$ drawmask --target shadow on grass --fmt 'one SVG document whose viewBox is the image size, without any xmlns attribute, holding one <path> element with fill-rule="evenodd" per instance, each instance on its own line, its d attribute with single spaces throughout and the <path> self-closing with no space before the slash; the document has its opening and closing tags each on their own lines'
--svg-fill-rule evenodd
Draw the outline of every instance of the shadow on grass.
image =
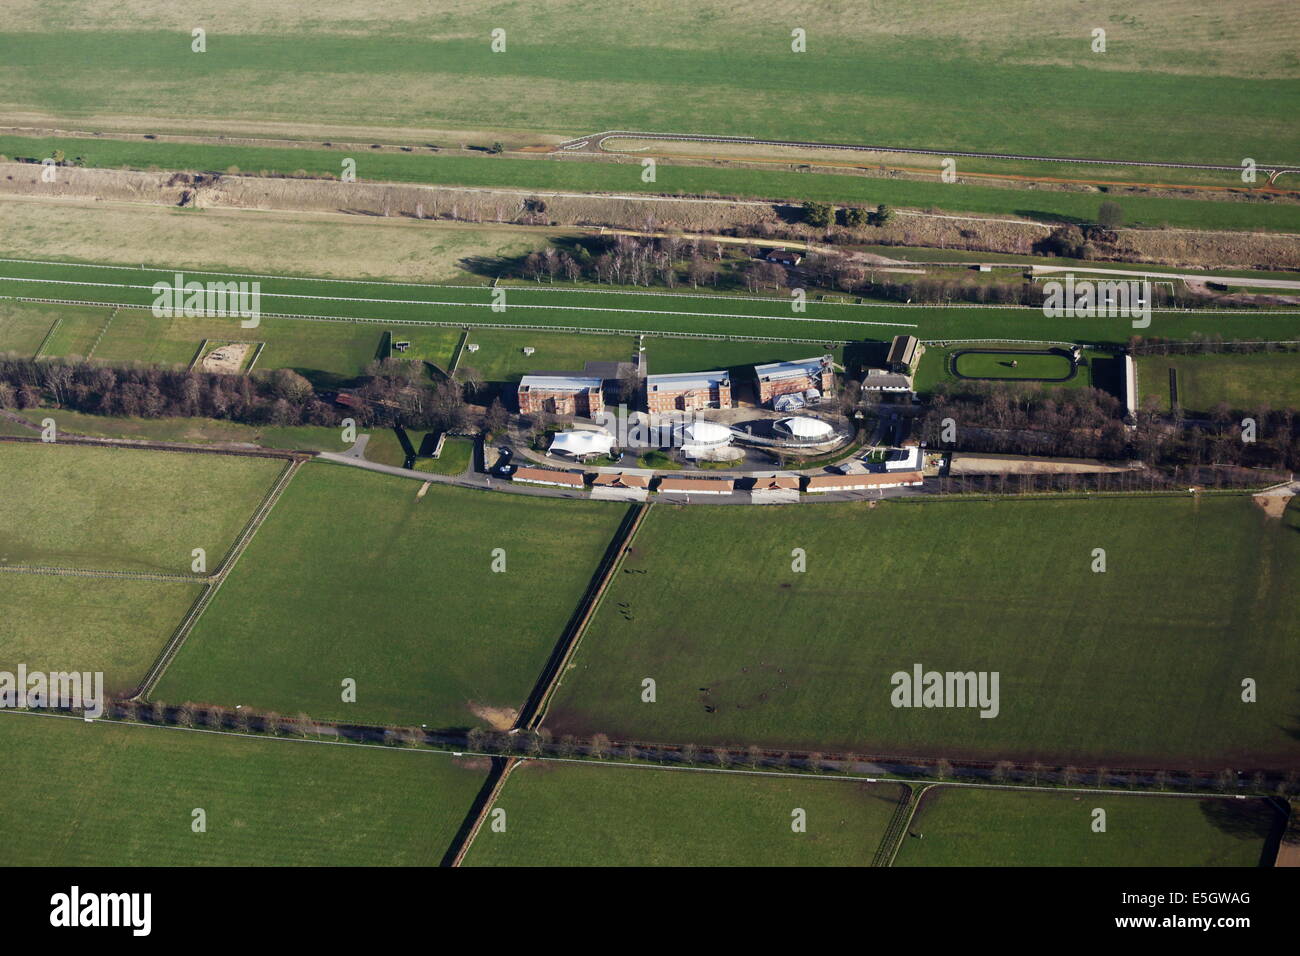
<svg viewBox="0 0 1300 956">
<path fill-rule="evenodd" d="M 1270 799 L 1206 799 L 1201 802 L 1201 811 L 1207 821 L 1222 833 L 1242 839 L 1262 841 L 1263 845 L 1258 866 L 1273 866 L 1289 817 L 1289 807 L 1283 802 Z"/>
</svg>

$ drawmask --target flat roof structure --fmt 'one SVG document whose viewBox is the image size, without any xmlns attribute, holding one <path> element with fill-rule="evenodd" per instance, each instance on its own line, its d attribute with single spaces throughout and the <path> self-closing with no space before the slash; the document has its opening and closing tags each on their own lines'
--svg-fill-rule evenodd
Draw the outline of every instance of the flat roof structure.
<svg viewBox="0 0 1300 956">
<path fill-rule="evenodd" d="M 535 389 L 540 391 L 557 392 L 567 391 L 580 392 L 588 389 L 599 390 L 604 386 L 601 378 L 572 375 L 550 374 L 529 374 L 522 377 L 519 384 L 520 389 Z"/>
<path fill-rule="evenodd" d="M 730 479 L 663 478 L 658 487 L 658 492 L 698 494 L 730 494 L 734 492 L 734 480 Z"/>
<path fill-rule="evenodd" d="M 539 484 L 581 489 L 585 486 L 584 476 L 579 473 L 540 468 L 520 467 L 513 473 L 512 480 L 516 482 Z"/>
<path fill-rule="evenodd" d="M 593 487 L 605 487 L 635 489 L 648 489 L 650 485 L 650 477 L 645 475 L 618 473 L 602 473 L 596 475 L 593 481 Z"/>
<path fill-rule="evenodd" d="M 787 378 L 800 377 L 811 377 L 820 375 L 824 369 L 829 368 L 833 365 L 833 355 L 826 354 L 821 356 L 798 360 L 784 361 L 754 366 L 755 373 L 760 380 L 774 381 Z"/>
<path fill-rule="evenodd" d="M 647 376 L 647 389 L 652 392 L 657 391 L 684 391 L 692 389 L 708 389 L 731 385 L 728 372 L 723 370 L 701 372 L 665 374 Z"/>
<path fill-rule="evenodd" d="M 923 484 L 923 474 L 917 471 L 888 474 L 822 475 L 809 478 L 806 489 L 809 492 L 826 492 L 837 491 L 870 490 L 919 485 Z"/>
</svg>

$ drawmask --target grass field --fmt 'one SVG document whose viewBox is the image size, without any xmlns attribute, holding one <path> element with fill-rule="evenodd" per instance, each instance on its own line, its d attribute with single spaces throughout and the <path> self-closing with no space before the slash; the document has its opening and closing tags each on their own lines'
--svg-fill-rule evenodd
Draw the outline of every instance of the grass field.
<svg viewBox="0 0 1300 956">
<path fill-rule="evenodd" d="M 897 855 L 895 866 L 1068 866 L 1251 867 L 1273 863 L 1260 859 L 1281 819 L 1278 811 L 1264 800 L 1203 799 L 1112 794 L 1033 793 L 965 788 L 940 787 L 927 791 Z M 1093 810 L 1104 809 L 1106 832 L 1093 832 Z"/>
<path fill-rule="evenodd" d="M 1030 501 L 827 504 L 814 509 L 655 508 L 642 526 L 624 568 L 607 593 L 555 698 L 546 723 L 556 734 L 604 732 L 615 739 L 943 757 L 1001 758 L 1117 766 L 1291 766 L 1297 758 L 1297 595 L 1289 583 L 1300 571 L 1300 511 L 1270 522 L 1248 497 Z M 892 675 L 920 663 L 925 670 L 999 672 L 1000 713 L 988 720 L 969 708 L 894 708 Z M 1248 676 L 1269 687 L 1256 704 L 1241 703 L 1241 681 Z M 656 679 L 658 703 L 640 702 L 641 680 Z M 791 572 L 793 548 L 806 549 L 807 572 Z M 1092 572 L 1094 548 L 1106 549 L 1107 572 Z"/>
<path fill-rule="evenodd" d="M 190 574 L 193 548 L 206 550 L 208 571 L 213 572 L 285 465 L 281 460 L 53 444 L 13 443 L 0 450 L 0 484 L 24 493 L 0 496 L 0 561 L 9 564 L 181 573 Z"/>
<path fill-rule="evenodd" d="M 427 130 L 507 129 L 577 134 L 612 128 L 701 132 L 1073 155 L 1236 163 L 1245 155 L 1293 161 L 1300 150 L 1286 111 L 1297 101 L 1296 65 L 1289 38 L 1295 10 L 1280 0 L 1250 0 L 1230 15 L 1181 0 L 1159 0 L 1134 17 L 1130 6 L 1111 0 L 1083 11 L 1063 6 L 1026 20 L 1021 3 L 991 0 L 974 23 L 957 0 L 914 8 L 892 4 L 864 18 L 851 3 L 764 9 L 716 0 L 686 6 L 656 0 L 633 16 L 618 8 L 599 10 L 578 0 L 504 9 L 465 6 L 327 16 L 300 0 L 269 13 L 242 2 L 204 18 L 212 42 L 204 55 L 190 52 L 191 17 L 157 0 L 135 1 L 129 21 L 107 0 L 52 12 L 32 1 L 11 12 L 0 40 L 2 108 L 65 118 L 102 117 L 165 128 L 223 122 L 308 129 L 326 101 L 332 123 Z M 1090 30 L 1099 23 L 1108 30 L 1106 54 L 1090 52 Z M 508 29 L 508 50 L 494 55 L 488 42 L 493 27 Z M 58 83 L 39 82 L 41 64 L 67 63 Z M 807 54 L 791 53 L 791 27 L 808 30 Z M 1207 112 L 1216 115 L 1216 136 L 1206 136 L 1197 121 Z M 798 111 L 789 110 L 789 89 L 799 90 Z"/>
<path fill-rule="evenodd" d="M 0 301 L 0 354 L 11 353 L 24 358 L 32 358 L 46 338 L 56 320 L 61 315 L 74 310 L 67 307 L 26 305 L 7 301 Z M 101 312 L 96 309 L 87 311 Z"/>
<path fill-rule="evenodd" d="M 574 230 L 441 221 L 432 229 L 430 223 L 403 217 L 360 216 L 316 211 L 304 211 L 210 207 L 199 210 L 156 205 L 100 202 L 62 198 L 57 203 L 6 193 L 0 197 L 0 216 L 6 227 L 0 238 L 0 255 L 94 261 L 110 256 L 115 262 L 136 264 L 158 261 L 161 256 L 178 269 L 212 268 L 214 250 L 220 250 L 220 265 L 228 271 L 310 274 L 331 277 L 370 277 L 400 281 L 447 282 L 482 281 L 482 277 L 466 269 L 467 263 L 519 258 L 578 232 Z"/>
<path fill-rule="evenodd" d="M 438 865 L 484 780 L 486 767 L 438 754 L 191 733 L 159 728 L 19 715 L 0 715 L 0 735 L 5 753 L 22 769 L 0 795 L 0 834 L 9 864 L 31 866 L 319 866 Z M 206 833 L 192 832 L 193 810 L 206 811 Z"/>
<path fill-rule="evenodd" d="M 748 336 L 809 340 L 814 350 L 828 343 L 890 340 L 895 334 L 910 333 L 924 339 L 989 339 L 1075 341 L 1084 344 L 1125 344 L 1134 332 L 1128 319 L 1046 318 L 1040 309 L 809 303 L 805 314 L 793 315 L 787 299 L 774 298 L 581 289 L 560 285 L 508 287 L 505 312 L 492 312 L 490 290 L 481 286 L 424 285 L 275 276 L 260 276 L 262 313 L 280 312 L 307 317 L 363 318 L 380 320 L 374 323 L 288 321 L 294 328 L 286 333 L 316 343 L 316 352 L 299 360 L 306 371 L 336 359 L 334 347 L 323 344 L 342 329 L 355 329 L 368 347 L 367 330 L 416 331 L 420 326 L 398 329 L 403 322 L 447 322 L 460 327 L 491 324 L 527 327 Z M 155 300 L 149 288 L 158 280 L 173 281 L 172 269 L 0 260 L 0 294 L 149 306 Z M 1281 312 L 1210 313 L 1192 312 L 1155 312 L 1148 334 L 1177 339 L 1200 335 L 1279 340 L 1300 335 L 1300 316 Z M 273 320 L 265 316 L 257 329 L 239 331 L 269 341 L 259 365 L 278 362 Z M 220 275 L 189 270 L 186 278 L 204 280 Z M 433 342 L 450 343 L 454 330 L 446 330 Z M 171 321 L 202 323 L 200 319 Z"/>
<path fill-rule="evenodd" d="M 335 465 L 309 464 L 297 475 L 152 694 L 157 700 L 218 702 L 348 721 L 462 727 L 486 722 L 484 707 L 506 712 L 521 707 L 626 511 L 616 504 L 523 498 L 434 485 L 418 499 L 419 483 Z M 340 682 L 346 677 L 357 680 L 357 702 L 341 703 Z M 492 573 L 493 548 L 506 550 L 507 571 Z"/>
<path fill-rule="evenodd" d="M 794 778 L 729 776 L 658 769 L 531 762 L 515 768 L 494 806 L 506 810 L 506 832 L 481 829 L 465 861 L 473 866 L 869 866 L 901 795 L 902 785 Z M 806 831 L 798 834 L 791 828 L 794 809 L 806 811 Z"/>
<path fill-rule="evenodd" d="M 1095 222 L 1104 195 L 1090 189 L 1062 191 L 900 179 L 839 173 L 690 165 L 688 161 L 659 163 L 654 183 L 641 182 L 639 162 L 441 155 L 293 147 L 245 146 L 0 135 L 0 155 L 43 159 L 58 149 L 90 166 L 110 168 L 169 169 L 338 177 L 344 157 L 356 159 L 359 180 L 518 190 L 727 197 L 752 200 L 807 201 L 871 205 L 882 203 L 907 209 L 937 209 L 990 216 L 1015 216 L 1046 221 Z M 1120 198 L 1128 226 L 1295 231 L 1300 227 L 1300 204 L 1284 201 L 1220 201 L 1220 195 L 1209 191 L 1189 198 L 1124 193 Z M 1072 174 L 1070 164 L 1053 164 L 1058 177 Z"/>
<path fill-rule="evenodd" d="M 466 343 L 480 346 L 476 352 L 464 351 L 460 357 L 460 370 L 473 366 L 485 382 L 517 384 L 522 375 L 535 371 L 582 371 L 587 361 L 631 361 L 636 341 L 628 336 L 594 334 L 590 335 L 495 329 L 473 329 Z M 532 355 L 523 354 L 526 347 L 534 350 Z"/>
<path fill-rule="evenodd" d="M 1265 405 L 1275 408 L 1300 406 L 1300 352 L 1283 352 L 1242 355 L 1220 354 L 1195 355 L 1143 356 L 1136 358 L 1141 400 L 1153 395 L 1159 399 L 1161 410 L 1171 411 L 1168 369 L 1177 369 L 1179 404 L 1189 412 L 1210 413 L 1222 402 L 1235 411 L 1253 411 Z"/>
<path fill-rule="evenodd" d="M 31 672 L 75 671 L 104 673 L 104 691 L 112 696 L 126 694 L 138 687 L 146 672 L 199 593 L 201 586 L 193 583 L 147 581 L 5 573 L 0 578 L 0 669 L 14 674 L 21 663 Z"/>
<path fill-rule="evenodd" d="M 927 346 L 916 370 L 913 386 L 920 395 L 930 394 L 939 383 L 956 384 L 962 379 L 953 373 L 953 354 L 970 349 L 997 348 L 998 354 L 967 354 L 961 360 L 961 371 L 969 375 L 990 377 L 1008 380 L 1033 379 L 1043 375 L 1058 376 L 1068 371 L 1069 359 L 1064 356 L 1021 355 L 1014 346 L 976 344 L 946 347 Z M 1123 390 L 1121 359 L 1110 353 L 1086 349 L 1083 354 L 1084 362 L 1073 377 L 1064 381 L 1042 382 L 1043 388 L 1099 388 L 1120 396 Z M 1018 361 L 1018 367 L 1013 369 L 1004 364 L 1012 360 Z M 1024 346 L 1028 350 L 1042 347 Z"/>
<path fill-rule="evenodd" d="M 1009 350 L 999 352 L 967 351 L 954 359 L 953 368 L 958 375 L 970 378 L 1008 380 L 1042 380 L 1063 379 L 1071 373 L 1072 367 L 1068 356 L 1060 354 L 1028 354 Z"/>
</svg>

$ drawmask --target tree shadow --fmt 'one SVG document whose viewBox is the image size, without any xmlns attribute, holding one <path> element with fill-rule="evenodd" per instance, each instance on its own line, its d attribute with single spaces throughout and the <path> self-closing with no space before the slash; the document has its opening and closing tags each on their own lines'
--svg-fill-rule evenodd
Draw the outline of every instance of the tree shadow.
<svg viewBox="0 0 1300 956">
<path fill-rule="evenodd" d="M 1246 840 L 1260 840 L 1262 844 L 1259 866 L 1271 866 L 1276 857 L 1288 821 L 1289 807 L 1284 810 L 1277 801 L 1259 798 L 1243 800 L 1222 798 L 1202 800 L 1200 808 L 1206 820 L 1222 833 Z"/>
</svg>

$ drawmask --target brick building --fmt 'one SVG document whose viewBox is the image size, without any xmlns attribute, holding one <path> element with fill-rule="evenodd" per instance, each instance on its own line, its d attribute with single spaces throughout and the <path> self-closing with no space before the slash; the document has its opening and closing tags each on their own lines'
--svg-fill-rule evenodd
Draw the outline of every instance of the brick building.
<svg viewBox="0 0 1300 956">
<path fill-rule="evenodd" d="M 730 377 L 725 370 L 681 374 L 651 375 L 646 378 L 646 395 L 648 412 L 661 413 L 709 408 L 732 408 L 732 393 Z"/>
<path fill-rule="evenodd" d="M 599 378 L 576 376 L 524 375 L 517 389 L 518 408 L 522 414 L 533 414 L 541 412 L 562 415 L 574 415 L 591 418 L 604 410 L 603 391 L 603 380 Z"/>
<path fill-rule="evenodd" d="M 834 374 L 833 355 L 825 355 L 801 360 L 778 362 L 754 367 L 758 385 L 758 400 L 760 404 L 768 404 L 780 395 L 806 392 L 810 389 L 815 389 L 823 395 L 831 394 L 834 387 Z"/>
</svg>

